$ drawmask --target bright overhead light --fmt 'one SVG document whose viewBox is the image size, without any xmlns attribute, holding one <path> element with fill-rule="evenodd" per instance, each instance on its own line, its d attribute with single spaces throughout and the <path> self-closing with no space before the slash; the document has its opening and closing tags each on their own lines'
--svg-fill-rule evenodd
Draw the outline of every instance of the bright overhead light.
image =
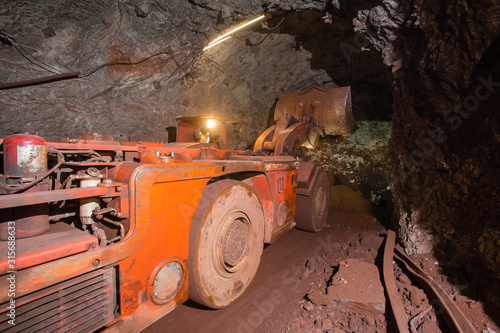
<svg viewBox="0 0 500 333">
<path fill-rule="evenodd" d="M 218 37 L 208 44 L 203 50 L 204 51 L 210 48 L 211 47 L 216 45 L 226 40 L 230 37 L 230 35 L 239 30 L 247 26 L 264 18 L 265 16 L 266 15 L 262 15 L 258 17 L 239 26 L 229 31 Z"/>
<path fill-rule="evenodd" d="M 232 37 L 230 36 L 228 36 L 212 44 L 210 44 L 203 48 L 203 52 L 204 51 L 228 39 Z"/>
<path fill-rule="evenodd" d="M 215 120 L 213 119 L 208 119 L 206 123 L 206 127 L 209 128 L 213 128 L 215 125 Z"/>
</svg>

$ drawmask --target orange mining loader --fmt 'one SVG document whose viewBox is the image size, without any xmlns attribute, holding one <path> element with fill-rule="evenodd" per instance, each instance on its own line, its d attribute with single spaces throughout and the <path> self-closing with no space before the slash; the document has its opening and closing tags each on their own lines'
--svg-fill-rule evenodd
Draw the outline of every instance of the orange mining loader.
<svg viewBox="0 0 500 333">
<path fill-rule="evenodd" d="M 137 332 L 168 313 L 188 298 L 206 307 L 221 308 L 228 306 L 248 288 L 256 272 L 265 243 L 272 243 L 293 227 L 314 232 L 322 228 L 328 214 L 329 184 L 327 174 L 312 163 L 300 162 L 300 146 L 314 147 L 319 135 L 351 134 L 354 126 L 350 103 L 350 87 L 325 89 L 315 86 L 298 93 L 284 94 L 276 106 L 276 123 L 258 138 L 253 151 L 228 150 L 228 129 L 244 124 L 233 118 L 217 116 L 182 117 L 178 119 L 177 143 L 117 142 L 107 135 L 88 134 L 63 142 L 48 142 L 34 134 L 14 134 L 2 140 L 3 163 L 0 176 L 0 331 L 15 332 L 89 332 L 106 330 Z"/>
</svg>

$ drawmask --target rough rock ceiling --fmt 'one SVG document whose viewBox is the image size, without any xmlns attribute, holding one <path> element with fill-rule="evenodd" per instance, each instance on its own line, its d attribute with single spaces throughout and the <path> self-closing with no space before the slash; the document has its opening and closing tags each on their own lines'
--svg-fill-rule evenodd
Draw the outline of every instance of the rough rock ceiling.
<svg viewBox="0 0 500 333">
<path fill-rule="evenodd" d="M 333 25 L 324 20 L 326 1 L 268 3 L 264 1 L 147 1 L 143 2 L 121 1 L 60 1 L 37 3 L 26 1 L 7 1 L 0 10 L 0 27 L 21 46 L 28 60 L 13 45 L 2 44 L 0 51 L 0 82 L 11 82 L 46 76 L 61 72 L 81 71 L 84 78 L 0 92 L 0 100 L 3 106 L 0 118 L 0 135 L 5 136 L 17 130 L 32 130 L 50 140 L 71 137 L 83 132 L 100 132 L 127 140 L 166 140 L 165 127 L 175 125 L 175 116 L 212 112 L 228 114 L 246 119 L 249 123 L 238 139 L 240 149 L 248 146 L 267 125 L 272 106 L 283 91 L 301 90 L 313 84 L 330 86 L 351 84 L 355 91 L 354 104 L 358 119 L 390 119 L 391 101 L 389 72 L 374 49 L 363 53 L 357 46 L 351 20 L 355 12 L 347 15 L 335 8 Z M 202 48 L 223 30 L 256 16 L 266 10 L 270 12 L 264 25 L 257 23 L 219 46 L 202 53 Z M 287 12 L 291 7 L 307 12 Z M 372 98 L 377 94 L 383 98 Z"/>
</svg>

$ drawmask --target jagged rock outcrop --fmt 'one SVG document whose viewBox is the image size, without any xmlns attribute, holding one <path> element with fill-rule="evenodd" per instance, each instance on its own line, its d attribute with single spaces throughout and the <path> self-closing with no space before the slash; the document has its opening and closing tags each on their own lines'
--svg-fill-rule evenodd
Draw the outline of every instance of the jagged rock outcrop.
<svg viewBox="0 0 500 333">
<path fill-rule="evenodd" d="M 448 265 L 466 270 L 473 284 L 486 286 L 487 276 L 491 282 L 482 292 L 499 305 L 497 297 L 499 290 L 500 266 L 490 264 L 500 259 L 490 257 L 495 251 L 481 251 L 480 243 L 498 244 L 498 239 L 480 237 L 487 227 L 499 231 L 498 222 L 500 218 L 500 153 L 498 110 L 500 73 L 498 57 L 500 42 L 500 4 L 494 1 L 475 3 L 460 0 L 450 4 L 416 1 L 411 8 L 406 2 L 406 17 L 415 24 L 402 26 L 397 58 L 402 58 L 402 66 L 395 74 L 393 132 L 391 143 L 391 155 L 393 162 L 392 184 L 400 235 L 408 252 L 424 252 L 433 250 Z M 416 12 L 419 19 L 411 20 Z M 492 247 L 483 244 L 483 249 Z"/>
<path fill-rule="evenodd" d="M 499 304 L 498 296 L 500 272 L 498 262 L 498 227 L 500 201 L 499 186 L 500 147 L 497 103 L 500 96 L 500 75 L 498 58 L 500 25 L 499 2 L 471 3 L 467 1 L 456 1 L 452 3 L 421 1 L 401 1 L 397 15 L 391 14 L 385 2 L 379 26 L 369 15 L 359 15 L 357 19 L 366 17 L 365 21 L 367 37 L 384 52 L 388 49 L 392 54 L 390 58 L 384 53 L 384 60 L 393 59 L 399 60 L 394 66 L 394 114 L 390 147 L 393 166 L 392 181 L 393 198 L 396 206 L 395 217 L 402 242 L 409 253 L 423 253 L 433 251 L 445 265 L 466 270 L 472 284 L 485 286 L 488 278 L 488 287 L 482 290 L 485 297 Z M 388 33 L 373 34 L 369 31 L 385 31 L 386 26 L 390 28 Z M 392 34 L 394 26 L 399 24 L 396 40 Z"/>
</svg>

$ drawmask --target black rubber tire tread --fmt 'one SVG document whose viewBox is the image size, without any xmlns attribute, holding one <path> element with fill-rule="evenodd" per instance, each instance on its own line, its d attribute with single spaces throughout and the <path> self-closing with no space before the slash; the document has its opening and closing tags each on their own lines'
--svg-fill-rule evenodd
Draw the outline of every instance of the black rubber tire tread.
<svg viewBox="0 0 500 333">
<path fill-rule="evenodd" d="M 328 216 L 330 196 L 330 183 L 327 174 L 323 170 L 319 170 L 312 187 L 310 196 L 297 195 L 296 204 L 296 220 L 298 229 L 310 232 L 319 232 L 325 224 Z M 321 212 L 317 212 L 315 201 L 321 191 L 325 191 L 321 194 L 324 201 Z"/>
</svg>

